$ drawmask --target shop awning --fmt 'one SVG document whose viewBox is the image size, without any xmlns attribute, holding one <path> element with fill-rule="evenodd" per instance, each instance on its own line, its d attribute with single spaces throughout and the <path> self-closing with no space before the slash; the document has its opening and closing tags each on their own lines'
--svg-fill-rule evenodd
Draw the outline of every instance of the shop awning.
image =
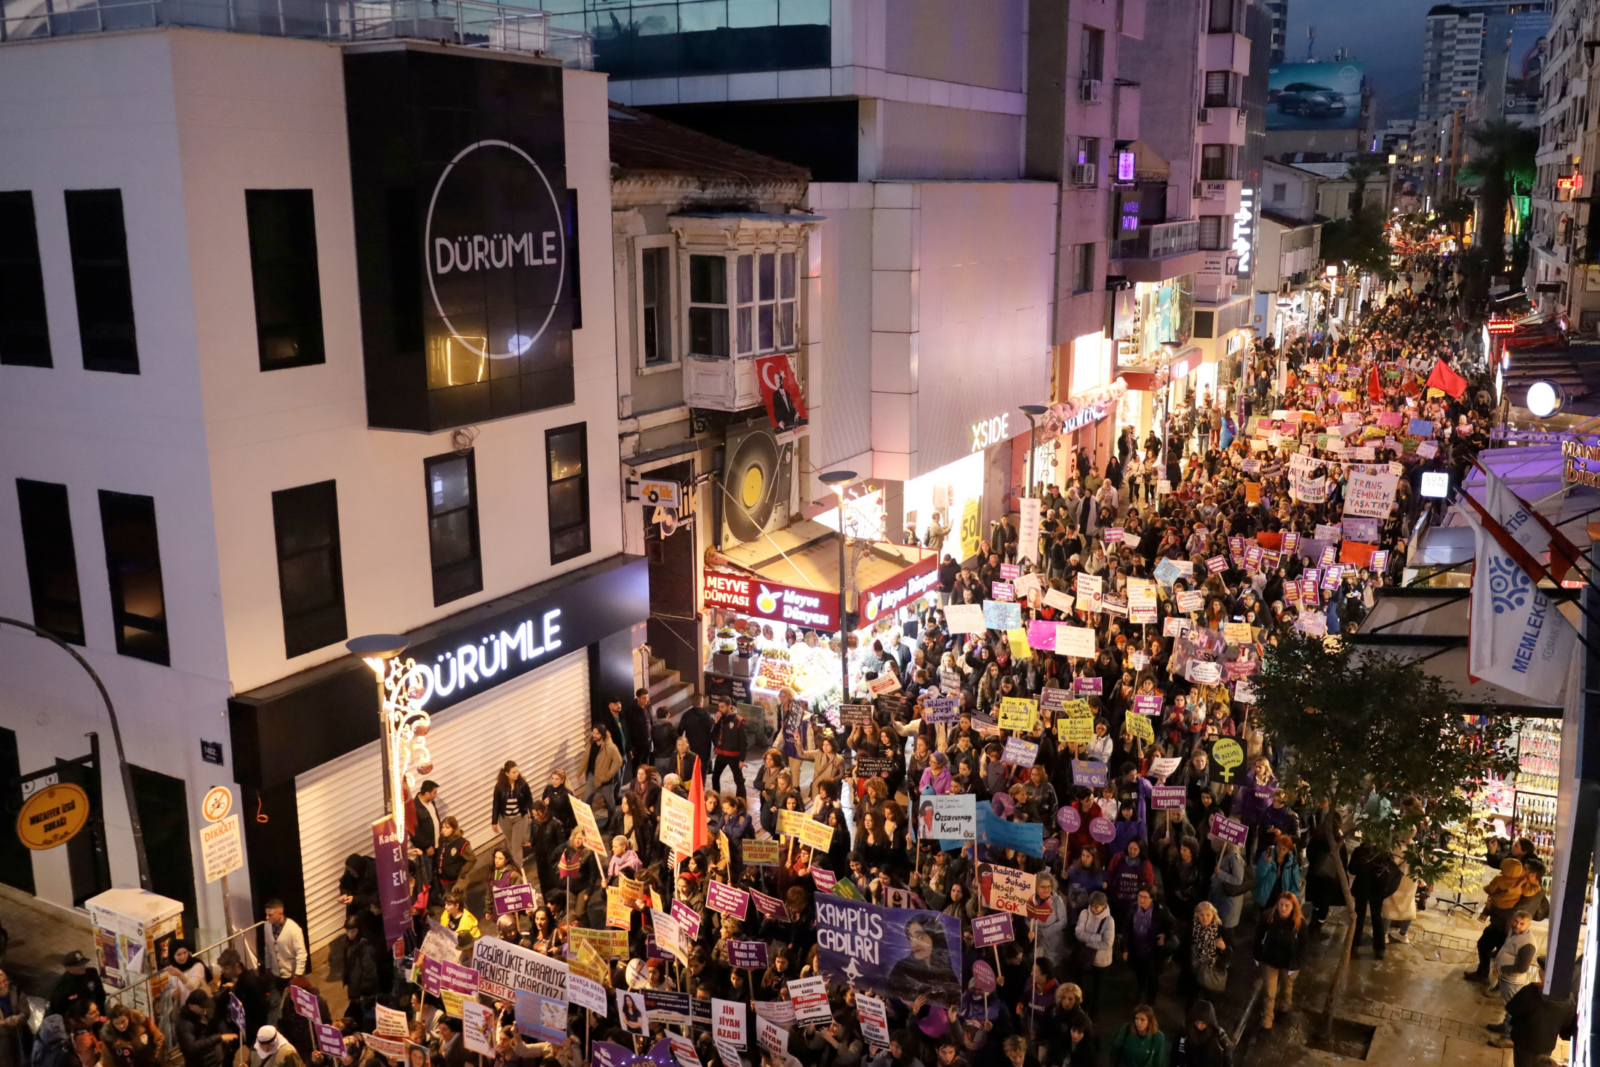
<svg viewBox="0 0 1600 1067">
<path fill-rule="evenodd" d="M 722 551 L 723 562 L 706 572 L 706 605 L 727 607 L 760 617 L 823 629 L 836 628 L 840 582 L 838 533 L 819 523 L 803 520 L 760 539 Z M 937 585 L 938 553 L 915 546 L 870 541 L 854 568 L 854 586 L 860 593 L 861 626 L 866 626 L 926 593 Z M 769 589 L 768 609 L 755 603 L 760 591 L 755 591 L 747 598 L 725 588 L 712 595 L 712 574 L 717 572 L 750 574 Z M 833 618 L 832 627 L 785 616 L 780 588 L 819 602 L 814 607 Z M 849 558 L 856 559 L 860 549 L 849 549 Z"/>
<path fill-rule="evenodd" d="M 1117 376 L 1124 380 L 1129 390 L 1138 391 L 1150 391 L 1155 388 L 1155 374 L 1151 372 L 1129 371 L 1117 371 Z"/>
</svg>

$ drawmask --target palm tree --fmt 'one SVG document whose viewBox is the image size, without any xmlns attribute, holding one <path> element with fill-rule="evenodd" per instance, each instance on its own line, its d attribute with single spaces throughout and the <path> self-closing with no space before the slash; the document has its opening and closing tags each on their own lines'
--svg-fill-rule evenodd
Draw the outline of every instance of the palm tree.
<svg viewBox="0 0 1600 1067">
<path fill-rule="evenodd" d="M 1487 253 L 1490 273 L 1498 273 L 1503 269 L 1505 250 L 1505 216 L 1508 205 L 1518 189 L 1531 190 L 1536 174 L 1535 158 L 1540 140 L 1537 128 L 1525 128 L 1505 120 L 1495 120 L 1470 129 L 1467 134 L 1477 147 L 1468 165 L 1459 172 L 1459 180 L 1477 185 L 1482 207 L 1482 216 L 1477 245 Z"/>
</svg>

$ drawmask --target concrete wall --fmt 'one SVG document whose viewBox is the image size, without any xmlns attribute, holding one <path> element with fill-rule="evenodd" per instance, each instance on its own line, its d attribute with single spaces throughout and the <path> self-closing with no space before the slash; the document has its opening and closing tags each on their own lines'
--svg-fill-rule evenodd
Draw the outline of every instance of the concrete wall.
<svg viewBox="0 0 1600 1067">
<path fill-rule="evenodd" d="M 859 162 L 861 179 L 1010 180 L 1021 175 L 1022 116 L 884 100 L 863 100 Z"/>
<path fill-rule="evenodd" d="M 811 246 L 819 257 L 822 282 L 820 289 L 821 338 L 820 365 L 812 367 L 812 460 L 819 470 L 840 466 L 871 449 L 872 212 L 872 185 L 868 183 L 814 183 L 810 186 L 811 208 L 829 220 L 811 236 Z"/>
<path fill-rule="evenodd" d="M 0 369 L 0 614 L 32 618 L 13 484 L 20 476 L 68 485 L 90 663 L 102 675 L 120 712 L 130 762 L 186 780 L 191 808 L 211 784 L 232 783 L 231 769 L 201 763 L 199 740 L 227 741 L 227 696 L 343 654 L 341 645 L 285 659 L 271 508 L 272 490 L 337 479 L 348 632 L 403 631 L 612 554 L 620 547 L 605 78 L 584 72 L 565 73 L 568 180 L 580 193 L 585 322 L 574 338 L 576 404 L 481 426 L 476 445 L 484 592 L 438 608 L 432 600 L 422 459 L 451 450 L 450 437 L 369 430 L 366 425 L 340 49 L 326 44 L 192 31 L 157 31 L 8 45 L 0 72 L 0 110 L 9 118 L 0 159 L 0 188 L 34 191 L 55 367 Z M 258 366 L 243 190 L 276 187 L 314 190 L 327 363 L 263 373 Z M 122 189 L 141 366 L 138 376 L 86 372 L 79 352 L 62 189 Z M 85 730 L 98 729 L 109 754 L 110 736 L 96 693 L 77 667 L 30 636 L 0 629 L 0 724 L 16 730 L 24 771 L 86 753 Z M 173 666 L 163 667 L 116 654 L 98 511 L 98 488 L 154 496 Z M 555 567 L 549 565 L 543 429 L 577 422 L 588 423 L 592 553 Z M 113 883 L 137 884 L 127 813 L 114 774 L 103 779 Z M 39 897 L 71 904 L 64 849 L 34 854 Z M 200 885 L 200 920 L 209 930 L 220 927 L 219 895 Z"/>
<path fill-rule="evenodd" d="M 1025 0 L 883 0 L 887 26 L 894 30 L 885 36 L 885 69 L 893 73 L 953 81 L 1009 91 L 1022 91 L 1024 72 L 1023 51 L 1026 39 Z"/>
</svg>

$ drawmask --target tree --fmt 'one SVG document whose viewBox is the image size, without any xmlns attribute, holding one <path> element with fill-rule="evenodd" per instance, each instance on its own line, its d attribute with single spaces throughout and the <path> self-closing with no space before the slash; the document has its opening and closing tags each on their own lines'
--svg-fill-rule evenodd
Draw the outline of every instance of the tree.
<svg viewBox="0 0 1600 1067">
<path fill-rule="evenodd" d="M 1347 176 L 1355 185 L 1351 200 L 1352 215 L 1359 217 L 1364 213 L 1365 203 L 1365 192 L 1368 182 L 1379 173 L 1383 157 L 1376 154 L 1363 152 L 1356 155 L 1347 167 Z"/>
<path fill-rule="evenodd" d="M 1504 777 L 1516 769 L 1515 757 L 1505 750 L 1511 727 L 1503 717 L 1471 722 L 1457 709 L 1458 693 L 1416 663 L 1362 649 L 1359 656 L 1347 641 L 1316 639 L 1292 632 L 1277 645 L 1268 647 L 1254 684 L 1262 728 L 1286 748 L 1279 778 L 1324 812 L 1316 829 L 1328 842 L 1346 905 L 1354 912 L 1355 901 L 1338 843 L 1340 826 L 1354 818 L 1366 843 L 1401 853 L 1415 876 L 1428 883 L 1440 879 L 1448 863 L 1451 827 L 1468 824 L 1472 814 L 1470 792 L 1491 776 Z M 1319 1026 L 1326 1034 L 1343 990 L 1357 926 L 1352 921 Z"/>
<path fill-rule="evenodd" d="M 1391 272 L 1390 260 L 1392 249 L 1385 234 L 1381 218 L 1358 215 L 1348 219 L 1336 220 L 1323 225 L 1320 250 L 1323 261 L 1349 263 L 1364 273 L 1387 277 Z"/>
<path fill-rule="evenodd" d="M 1491 273 L 1499 273 L 1503 265 L 1505 250 L 1505 215 L 1512 198 L 1519 188 L 1530 192 L 1536 176 L 1535 158 L 1539 143 L 1539 129 L 1522 127 L 1505 120 L 1495 120 L 1468 130 L 1468 136 L 1478 148 L 1457 176 L 1460 182 L 1477 186 L 1483 207 L 1477 244 L 1488 251 Z"/>
</svg>

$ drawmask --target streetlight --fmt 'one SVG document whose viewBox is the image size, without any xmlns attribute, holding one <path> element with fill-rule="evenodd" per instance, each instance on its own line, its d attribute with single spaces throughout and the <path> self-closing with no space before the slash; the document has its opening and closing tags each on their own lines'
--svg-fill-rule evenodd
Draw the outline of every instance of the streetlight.
<svg viewBox="0 0 1600 1067">
<path fill-rule="evenodd" d="M 1034 470 L 1035 432 L 1035 418 L 1048 413 L 1048 406 L 1039 404 L 1026 404 L 1020 406 L 1020 410 L 1027 417 L 1030 427 L 1028 461 L 1028 485 L 1023 496 L 1028 497 L 1034 490 L 1035 483 Z"/>
<path fill-rule="evenodd" d="M 374 671 L 378 687 L 382 761 L 386 814 L 395 817 L 397 827 L 404 827 L 404 800 L 400 745 L 414 734 L 415 722 L 408 722 L 414 711 L 405 697 L 405 671 L 391 665 L 410 643 L 405 636 L 392 634 L 371 634 L 346 641 L 347 650 L 361 658 Z"/>
<path fill-rule="evenodd" d="M 97 689 L 108 714 L 120 768 L 120 774 L 135 852 L 141 889 L 152 891 L 151 874 L 130 766 L 125 755 L 119 724 L 113 704 L 105 685 L 86 659 L 56 634 L 24 621 L 7 617 L 0 617 L 0 624 L 9 625 L 24 629 L 52 642 L 68 654 L 87 672 Z M 102 772 L 97 760 L 96 775 Z M 104 833 L 100 847 L 105 848 Z"/>
<path fill-rule="evenodd" d="M 838 506 L 839 566 L 839 624 L 841 679 L 841 705 L 850 699 L 848 645 L 845 618 L 847 578 L 846 573 L 844 494 L 845 487 L 857 478 L 857 472 L 846 470 L 836 470 L 819 475 L 819 480 L 835 492 Z"/>
</svg>

